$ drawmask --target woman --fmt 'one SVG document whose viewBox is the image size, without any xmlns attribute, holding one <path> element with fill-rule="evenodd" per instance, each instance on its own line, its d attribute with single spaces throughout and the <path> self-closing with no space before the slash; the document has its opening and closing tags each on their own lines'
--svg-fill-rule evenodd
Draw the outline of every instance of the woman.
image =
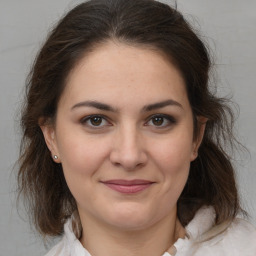
<svg viewBox="0 0 256 256">
<path fill-rule="evenodd" d="M 209 87 L 209 72 L 211 64 L 207 48 L 177 10 L 156 1 L 146 0 L 93 0 L 81 4 L 69 12 L 52 31 L 36 59 L 27 86 L 27 96 L 22 118 L 22 125 L 24 133 L 20 161 L 19 179 L 20 191 L 27 198 L 35 226 L 43 236 L 63 236 L 62 240 L 46 256 L 107 255 L 233 255 L 256 255 L 256 230 L 239 216 L 243 212 L 240 208 L 232 163 L 223 145 L 234 141 L 232 134 L 232 112 L 222 99 L 215 97 Z"/>
</svg>

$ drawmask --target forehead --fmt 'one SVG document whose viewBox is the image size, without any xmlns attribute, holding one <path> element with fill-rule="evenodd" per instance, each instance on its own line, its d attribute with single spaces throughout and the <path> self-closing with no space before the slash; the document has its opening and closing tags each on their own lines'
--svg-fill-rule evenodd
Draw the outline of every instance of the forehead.
<svg viewBox="0 0 256 256">
<path fill-rule="evenodd" d="M 96 98 L 96 100 L 107 101 L 109 96 L 116 97 L 116 103 L 123 102 L 128 98 L 133 101 L 137 100 L 146 101 L 150 101 L 163 100 L 167 98 L 174 97 L 178 100 L 184 100 L 186 97 L 186 91 L 184 81 L 178 69 L 163 54 L 156 50 L 145 47 L 132 46 L 121 43 L 117 43 L 110 41 L 97 47 L 92 51 L 84 55 L 80 61 L 69 74 L 64 92 L 62 101 L 79 101 Z"/>
</svg>

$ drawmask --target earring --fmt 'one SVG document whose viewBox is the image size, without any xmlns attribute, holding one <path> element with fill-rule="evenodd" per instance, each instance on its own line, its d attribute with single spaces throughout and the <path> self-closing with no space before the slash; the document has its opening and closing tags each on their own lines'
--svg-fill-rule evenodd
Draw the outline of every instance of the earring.
<svg viewBox="0 0 256 256">
<path fill-rule="evenodd" d="M 59 156 L 55 155 L 52 157 L 56 160 L 59 158 L 57 157 Z"/>
</svg>

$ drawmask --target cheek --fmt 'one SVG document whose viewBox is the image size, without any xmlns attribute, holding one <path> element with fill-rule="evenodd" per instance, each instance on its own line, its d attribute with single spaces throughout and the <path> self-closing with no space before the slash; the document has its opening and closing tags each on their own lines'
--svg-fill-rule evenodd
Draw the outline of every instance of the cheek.
<svg viewBox="0 0 256 256">
<path fill-rule="evenodd" d="M 159 160 L 160 165 L 162 163 L 167 169 L 168 167 L 174 171 L 182 171 L 182 167 L 189 166 L 191 161 L 191 157 L 193 152 L 193 145 L 192 136 L 189 136 L 189 133 L 183 133 L 180 137 L 178 134 L 166 139 L 161 143 L 157 143 L 157 147 L 154 148 L 156 162 L 158 158 Z"/>
<path fill-rule="evenodd" d="M 105 160 L 107 153 L 108 148 L 106 146 L 107 144 L 102 141 L 97 143 L 93 140 L 89 138 L 85 138 L 78 133 L 75 135 L 71 135 L 68 137 L 60 137 L 59 143 L 60 153 L 64 176 L 68 186 L 77 203 L 80 205 L 84 203 L 84 201 L 89 202 L 96 200 L 92 192 L 94 188 L 93 186 L 97 183 L 98 172 L 103 164 Z"/>
<path fill-rule="evenodd" d="M 191 154 L 193 145 L 191 133 L 182 133 L 182 135 L 176 134 L 172 138 L 172 136 L 169 137 L 157 144 L 157 148 L 155 146 L 154 157 L 155 164 L 159 167 L 158 168 L 161 172 L 162 180 L 164 185 L 163 190 L 167 201 L 169 200 L 175 202 L 177 201 L 186 183 L 189 174 L 191 158 Z"/>
<path fill-rule="evenodd" d="M 60 157 L 66 179 L 78 179 L 78 180 L 84 176 L 93 176 L 96 171 L 98 170 L 105 159 L 108 151 L 108 143 L 104 142 L 104 139 L 95 141 L 94 139 L 87 136 L 85 136 L 83 132 L 79 133 L 71 134 L 67 135 L 64 130 L 63 132 L 59 137 L 58 148 L 59 146 Z"/>
</svg>

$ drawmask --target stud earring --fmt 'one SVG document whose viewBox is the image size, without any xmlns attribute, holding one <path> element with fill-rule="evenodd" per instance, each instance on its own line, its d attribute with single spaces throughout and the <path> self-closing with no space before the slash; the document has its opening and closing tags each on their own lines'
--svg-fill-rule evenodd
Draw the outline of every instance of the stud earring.
<svg viewBox="0 0 256 256">
<path fill-rule="evenodd" d="M 58 159 L 58 156 L 56 155 L 55 154 L 53 158 L 56 160 Z"/>
</svg>

